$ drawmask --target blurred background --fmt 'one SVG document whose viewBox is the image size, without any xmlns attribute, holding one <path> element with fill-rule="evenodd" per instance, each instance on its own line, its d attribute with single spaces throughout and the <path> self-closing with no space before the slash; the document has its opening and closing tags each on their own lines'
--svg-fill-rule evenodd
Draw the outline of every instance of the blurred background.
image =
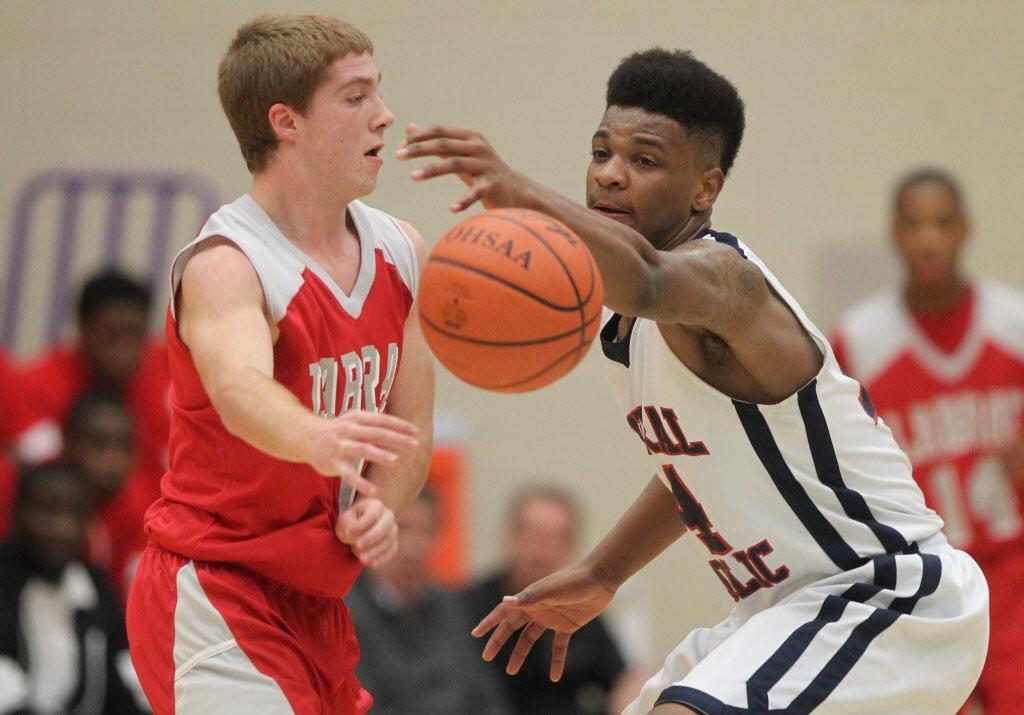
<svg viewBox="0 0 1024 715">
<path fill-rule="evenodd" d="M 83 278 L 111 261 L 154 283 L 153 331 L 163 328 L 168 260 L 195 234 L 208 212 L 248 190 L 250 179 L 216 97 L 216 66 L 238 25 L 263 11 L 340 14 L 373 37 L 386 100 L 396 117 L 378 190 L 367 202 L 413 223 L 431 245 L 457 220 L 445 207 L 462 192 L 455 180 L 412 184 L 408 166 L 391 159 L 406 123 L 446 123 L 479 128 L 513 166 L 576 200 L 582 200 L 590 137 L 603 111 L 604 82 L 622 56 L 654 45 L 688 49 L 735 84 L 746 104 L 747 130 L 736 163 L 714 212 L 714 225 L 750 243 L 824 330 L 846 306 L 900 275 L 888 237 L 891 186 L 901 173 L 920 164 L 945 166 L 962 180 L 974 225 L 967 270 L 1024 288 L 1019 202 L 1024 180 L 1024 146 L 1020 129 L 1024 106 L 1024 2 L 1001 2 L 634 2 L 523 0 L 516 2 L 232 2 L 221 0 L 161 2 L 63 2 L 8 0 L 0 4 L 0 130 L 5 138 L 0 183 L 0 338 L 15 358 L 29 359 L 54 340 L 71 335 L 75 295 Z M 463 580 L 496 564 L 502 549 L 502 528 L 510 497 L 522 484 L 542 482 L 562 487 L 578 501 L 582 516 L 581 549 L 594 545 L 652 476 L 606 389 L 600 350 L 595 348 L 574 372 L 548 389 L 517 396 L 488 394 L 460 383 L 439 368 L 437 437 L 454 465 L 462 501 L 449 517 L 461 524 L 457 555 L 445 577 Z M 684 538 L 637 578 L 637 589 L 649 603 L 654 664 L 695 625 L 717 620 L 732 606 L 693 538 Z"/>
</svg>

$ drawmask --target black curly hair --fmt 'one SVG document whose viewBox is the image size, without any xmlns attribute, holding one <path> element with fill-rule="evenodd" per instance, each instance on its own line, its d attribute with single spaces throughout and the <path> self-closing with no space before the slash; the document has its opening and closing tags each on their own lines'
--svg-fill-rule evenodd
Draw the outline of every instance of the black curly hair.
<svg viewBox="0 0 1024 715">
<path fill-rule="evenodd" d="M 703 143 L 717 155 L 719 168 L 727 175 L 732 166 L 741 142 L 745 124 L 743 103 L 735 87 L 726 79 L 698 60 L 688 51 L 654 48 L 627 56 L 608 79 L 606 106 L 634 107 L 667 116 L 680 124 L 691 138 Z"/>
</svg>

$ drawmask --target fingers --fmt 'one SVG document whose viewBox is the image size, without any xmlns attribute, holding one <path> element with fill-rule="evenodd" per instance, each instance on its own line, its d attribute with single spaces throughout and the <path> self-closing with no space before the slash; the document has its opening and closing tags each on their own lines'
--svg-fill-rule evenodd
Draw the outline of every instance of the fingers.
<svg viewBox="0 0 1024 715">
<path fill-rule="evenodd" d="M 506 671 L 510 675 L 514 675 L 518 673 L 530 650 L 546 629 L 542 626 L 534 622 L 529 622 L 527 626 L 521 631 L 515 647 L 509 658 Z"/>
<path fill-rule="evenodd" d="M 490 661 L 498 654 L 508 640 L 514 633 L 525 625 L 529 620 L 524 614 L 516 612 L 517 613 L 506 613 L 506 617 L 497 625 L 487 643 L 482 654 L 483 659 Z"/>
<path fill-rule="evenodd" d="M 383 427 L 358 425 L 352 428 L 349 433 L 352 439 L 373 444 L 388 450 L 402 452 L 409 452 L 417 446 L 418 441 L 415 437 Z"/>
<path fill-rule="evenodd" d="M 454 213 L 457 213 L 464 210 L 469 207 L 477 201 L 480 200 L 486 208 L 492 208 L 486 197 L 491 187 L 490 181 L 478 180 L 471 185 L 470 190 L 458 200 L 449 205 L 449 210 Z"/>
<path fill-rule="evenodd" d="M 480 159 L 472 157 L 455 157 L 442 160 L 417 169 L 410 173 L 414 180 L 421 181 L 445 175 L 466 175 L 474 177 L 484 173 L 488 167 L 487 163 Z"/>
<path fill-rule="evenodd" d="M 478 624 L 470 633 L 475 637 L 480 637 L 484 635 L 501 622 L 504 618 L 506 611 L 500 603 L 486 616 Z"/>
<path fill-rule="evenodd" d="M 550 680 L 557 683 L 563 675 L 569 643 L 571 637 L 570 633 L 555 632 L 552 649 L 552 656 L 550 672 Z"/>
<path fill-rule="evenodd" d="M 442 137 L 437 139 L 413 141 L 407 140 L 396 152 L 396 158 L 402 160 L 426 156 L 448 157 L 459 156 L 477 156 L 485 149 L 485 145 L 478 141 L 451 139 L 447 137 Z"/>
<path fill-rule="evenodd" d="M 336 531 L 339 540 L 350 545 L 354 554 L 367 566 L 377 566 L 389 559 L 394 553 L 397 546 L 397 526 L 393 512 L 376 499 L 365 499 L 355 503 L 352 507 L 339 515 Z"/>
<path fill-rule="evenodd" d="M 356 492 L 368 497 L 375 497 L 379 488 L 360 474 L 355 468 L 352 463 L 346 460 L 339 460 L 333 463 L 331 470 L 325 473 L 325 476 L 337 476 L 340 480 L 353 488 Z"/>
<path fill-rule="evenodd" d="M 415 424 L 408 421 L 389 414 L 362 410 L 352 410 L 334 419 L 340 421 L 353 422 L 365 426 L 381 428 L 412 437 L 418 435 L 419 429 Z"/>
<path fill-rule="evenodd" d="M 423 129 L 414 124 L 406 125 L 406 138 L 400 146 L 405 146 L 409 144 L 441 138 L 460 140 L 483 139 L 477 131 L 473 130 L 442 125 L 436 125 Z"/>
<path fill-rule="evenodd" d="M 399 458 L 399 454 L 409 452 L 419 445 L 417 425 L 393 416 L 362 411 L 352 411 L 324 423 L 319 436 L 314 440 L 309 461 L 324 476 L 336 476 L 359 492 L 367 496 L 373 496 L 377 493 L 375 487 L 361 475 L 357 464 L 363 460 L 387 466 L 394 464 Z"/>
</svg>

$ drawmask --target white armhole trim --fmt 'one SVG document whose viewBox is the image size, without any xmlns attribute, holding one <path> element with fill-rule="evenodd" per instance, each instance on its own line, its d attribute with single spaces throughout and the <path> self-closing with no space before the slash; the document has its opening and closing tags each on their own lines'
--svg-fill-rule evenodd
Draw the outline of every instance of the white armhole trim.
<svg viewBox="0 0 1024 715">
<path fill-rule="evenodd" d="M 302 285 L 304 266 L 276 240 L 267 234 L 267 228 L 259 224 L 258 218 L 249 217 L 238 207 L 239 201 L 225 206 L 211 216 L 196 239 L 178 253 L 172 264 L 170 289 L 172 316 L 176 317 L 176 296 L 188 261 L 202 242 L 213 237 L 219 237 L 230 242 L 243 252 L 254 268 L 261 283 L 265 300 L 272 318 L 276 324 L 284 317 L 290 302 Z"/>
<path fill-rule="evenodd" d="M 372 229 L 376 247 L 381 249 L 387 262 L 395 266 L 403 282 L 410 291 L 414 299 L 417 294 L 419 278 L 419 266 L 414 245 L 397 219 L 389 214 L 369 206 L 359 201 L 353 201 L 349 208 L 358 210 Z"/>
</svg>

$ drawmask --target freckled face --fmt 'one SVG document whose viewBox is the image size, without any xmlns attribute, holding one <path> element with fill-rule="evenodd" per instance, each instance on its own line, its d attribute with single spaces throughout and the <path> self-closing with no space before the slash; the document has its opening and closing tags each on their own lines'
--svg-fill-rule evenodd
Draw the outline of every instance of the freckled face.
<svg viewBox="0 0 1024 715">
<path fill-rule="evenodd" d="M 611 106 L 607 109 L 592 140 L 592 159 L 587 172 L 587 206 L 607 217 L 625 224 L 641 233 L 656 247 L 662 246 L 683 229 L 693 212 L 694 200 L 700 188 L 703 171 L 698 162 L 698 152 L 687 138 L 685 130 L 674 120 L 664 115 L 648 112 L 639 108 Z"/>
<path fill-rule="evenodd" d="M 380 91 L 380 75 L 370 54 L 349 54 L 335 60 L 330 66 L 326 77 L 317 88 L 301 120 L 301 135 L 300 144 L 306 164 L 317 167 L 333 181 L 352 187 L 359 196 L 373 192 L 382 163 L 383 133 L 394 122 L 394 117 L 383 101 Z"/>
</svg>

